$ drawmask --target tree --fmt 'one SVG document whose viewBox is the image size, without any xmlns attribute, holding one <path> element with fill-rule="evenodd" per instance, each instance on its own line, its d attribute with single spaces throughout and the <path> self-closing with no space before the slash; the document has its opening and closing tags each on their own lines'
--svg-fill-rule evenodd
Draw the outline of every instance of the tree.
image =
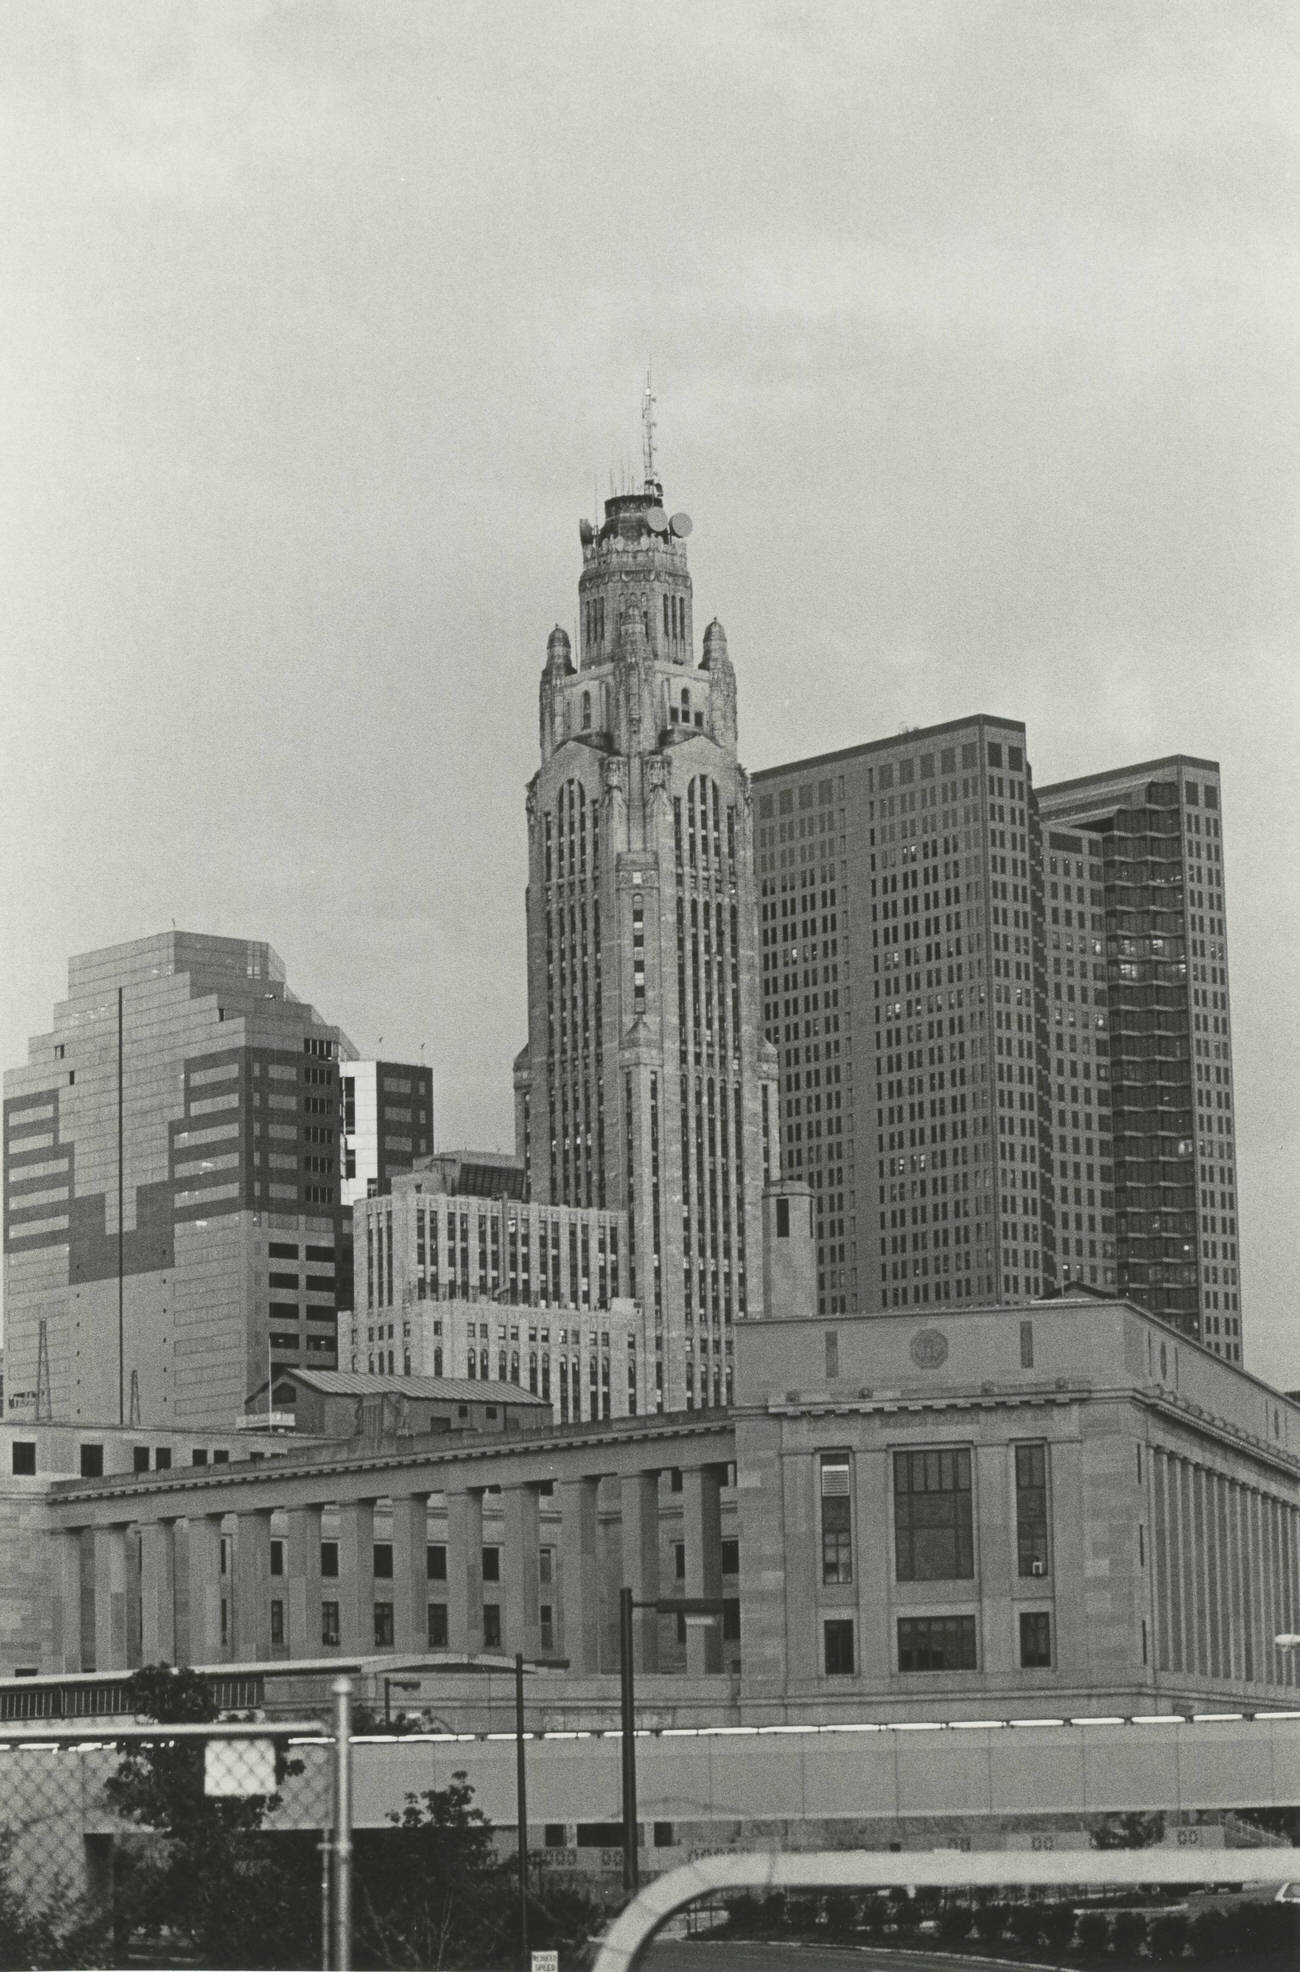
<svg viewBox="0 0 1300 1972">
<path fill-rule="evenodd" d="M 120 1948 L 132 1930 L 172 1934 L 209 1963 L 224 1966 L 293 1967 L 315 1963 L 320 1929 L 319 1893 L 310 1840 L 262 1832 L 266 1814 L 279 1805 L 279 1794 L 212 1798 L 204 1790 L 204 1740 L 198 1738 L 130 1744 L 123 1749 L 119 1766 L 104 1786 L 106 1798 L 119 1815 L 162 1839 L 119 1845 L 115 1903 Z M 214 1722 L 218 1714 L 206 1682 L 192 1671 L 152 1664 L 127 1680 L 128 1701 L 137 1717 L 167 1724 Z M 303 1766 L 277 1755 L 276 1784 Z M 231 1759 L 238 1759 L 238 1742 L 231 1742 Z"/>
<path fill-rule="evenodd" d="M 473 1803 L 473 1788 L 460 1770 L 445 1787 L 407 1794 L 403 1809 L 388 1812 L 389 1830 L 359 1830 L 354 1844 L 354 1963 L 359 1967 L 386 1968 L 514 1965 L 518 1955 L 518 1907 L 514 1859 L 498 1857 L 491 1822 Z M 558 1948 L 566 1966 L 583 1962 L 589 1935 L 601 1920 L 597 1905 L 573 1885 L 552 1884 L 544 1896 L 529 1899 L 529 1937 L 537 1948 Z"/>
</svg>

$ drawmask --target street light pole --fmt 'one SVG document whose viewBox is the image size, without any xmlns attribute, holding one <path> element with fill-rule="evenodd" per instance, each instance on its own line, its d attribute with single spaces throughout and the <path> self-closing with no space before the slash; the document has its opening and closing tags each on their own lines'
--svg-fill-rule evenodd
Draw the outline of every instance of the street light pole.
<svg viewBox="0 0 1300 1972">
<path fill-rule="evenodd" d="M 678 1615 L 688 1622 L 717 1621 L 725 1614 L 722 1598 L 689 1598 L 683 1597 L 635 1599 L 632 1588 L 620 1588 L 619 1617 L 623 1855 L 623 1888 L 632 1896 L 639 1890 L 638 1816 L 635 1738 L 634 1661 L 634 1610 Z"/>
<path fill-rule="evenodd" d="M 526 1972 L 529 1960 L 528 1911 L 528 1821 L 524 1726 L 524 1661 L 522 1653 L 515 1652 L 515 1718 L 518 1849 L 518 1875 L 520 1962 Z"/>
<path fill-rule="evenodd" d="M 635 1895 L 639 1887 L 635 1745 L 635 1727 L 633 1649 L 633 1612 L 635 1607 L 632 1588 L 624 1587 L 620 1589 L 620 1628 L 621 1763 L 623 1842 L 623 1889 L 629 1895 Z"/>
</svg>

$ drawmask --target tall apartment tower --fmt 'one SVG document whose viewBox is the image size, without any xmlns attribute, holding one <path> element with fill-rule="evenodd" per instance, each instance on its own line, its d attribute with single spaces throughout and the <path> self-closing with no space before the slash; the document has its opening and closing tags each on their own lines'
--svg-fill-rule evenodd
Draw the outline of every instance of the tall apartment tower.
<svg viewBox="0 0 1300 1972">
<path fill-rule="evenodd" d="M 1040 833 L 1022 723 L 981 715 L 760 772 L 755 780 L 764 1020 L 780 1056 L 782 1166 L 809 1182 L 817 1203 L 818 1307 L 824 1314 L 1026 1299 L 1051 1291 L 1058 1279 Z M 1088 1031 L 1089 1059 L 1105 1039 Z"/>
<path fill-rule="evenodd" d="M 1046 835 L 1048 936 L 1053 948 L 1061 940 L 1080 943 L 1081 870 L 1086 880 L 1091 969 L 1100 968 L 1095 905 L 1102 900 L 1105 925 L 1105 987 L 1109 1001 L 1109 1076 L 1119 1291 L 1232 1362 L 1241 1362 L 1241 1320 L 1229 990 L 1219 769 L 1214 762 L 1177 755 L 1051 786 L 1038 797 Z M 1057 1075 L 1054 1097 L 1060 1163 L 1076 1147 L 1075 1086 Z"/>
<path fill-rule="evenodd" d="M 627 1211 L 626 1289 L 643 1310 L 650 1409 L 725 1404 L 732 1393 L 732 1322 L 762 1312 L 762 1190 L 776 1160 L 776 1059 L 761 1034 L 750 787 L 736 756 L 736 682 L 722 626 L 715 620 L 695 647 L 685 514 L 667 515 L 648 444 L 644 487 L 607 500 L 602 524 L 581 523 L 578 658 L 564 629 L 551 633 L 540 690 L 541 767 L 528 788 L 529 877 L 527 903 L 530 1038 L 515 1067 L 517 1130 L 533 1200 Z"/>
<path fill-rule="evenodd" d="M 38 1394 L 59 1419 L 230 1428 L 269 1366 L 336 1367 L 336 1238 L 340 1208 L 339 1057 L 354 1053 L 345 1036 L 290 993 L 281 961 L 265 943 L 171 932 L 71 959 L 68 998 L 55 1009 L 53 1030 L 30 1042 L 28 1064 L 5 1076 L 4 1129 L 6 1364 L 10 1415 L 35 1412 Z"/>
</svg>

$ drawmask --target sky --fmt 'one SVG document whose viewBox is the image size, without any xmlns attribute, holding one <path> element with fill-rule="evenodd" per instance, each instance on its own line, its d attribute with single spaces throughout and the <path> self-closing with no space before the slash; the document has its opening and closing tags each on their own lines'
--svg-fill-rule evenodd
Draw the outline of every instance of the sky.
<svg viewBox="0 0 1300 1972">
<path fill-rule="evenodd" d="M 652 361 L 667 503 L 690 512 L 697 623 L 721 616 L 738 674 L 742 758 L 753 769 L 979 711 L 1024 719 L 1038 784 L 1178 751 L 1220 760 L 1237 1087 L 1246 1366 L 1300 1388 L 1292 1237 L 1300 1156 L 1296 760 L 1300 18 L 1290 0 L 876 0 L 613 7 L 605 0 L 218 0 L 37 0 L 0 11 L 0 163 L 5 185 L 0 313 L 0 539 L 5 607 L 0 795 L 0 1062 L 16 1065 L 64 992 L 68 955 L 177 926 L 272 942 L 295 989 L 369 1053 L 433 1063 L 440 1145 L 511 1143 L 510 1060 L 525 1038 L 523 789 L 536 764 L 536 686 L 552 624 L 575 625 L 579 519 L 639 465 L 640 385 Z"/>
</svg>

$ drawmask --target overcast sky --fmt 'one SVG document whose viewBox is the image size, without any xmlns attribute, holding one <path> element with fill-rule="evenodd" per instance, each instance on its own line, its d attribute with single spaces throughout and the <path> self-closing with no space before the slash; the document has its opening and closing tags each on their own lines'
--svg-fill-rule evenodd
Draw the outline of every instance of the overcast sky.
<svg viewBox="0 0 1300 1972">
<path fill-rule="evenodd" d="M 0 1060 L 17 1063 L 63 993 L 69 954 L 178 925 L 272 942 L 295 988 L 369 1052 L 433 1062 L 440 1144 L 510 1142 L 509 1060 L 525 1037 L 523 788 L 536 763 L 536 685 L 551 624 L 575 624 L 579 521 L 637 457 L 640 376 L 653 358 L 667 499 L 691 512 L 697 624 L 722 617 L 739 679 L 742 758 L 753 768 L 977 711 L 1024 718 L 1038 783 L 1179 750 L 1221 760 L 1238 1099 L 1247 1365 L 1296 1388 L 1297 974 L 1297 170 L 1300 16 L 1291 0 L 896 0 L 810 5 L 495 0 L 22 1 L 0 13 L 5 727 L 0 819 L 5 943 Z"/>
</svg>

